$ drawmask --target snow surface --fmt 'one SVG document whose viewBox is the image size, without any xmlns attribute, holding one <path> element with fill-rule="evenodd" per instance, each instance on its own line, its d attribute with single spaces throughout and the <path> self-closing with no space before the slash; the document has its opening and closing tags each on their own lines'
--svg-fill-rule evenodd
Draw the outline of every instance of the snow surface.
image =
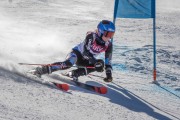
<svg viewBox="0 0 180 120">
<path fill-rule="evenodd" d="M 108 93 L 105 95 L 100 95 L 77 87 L 69 82 L 71 90 L 65 92 L 58 90 L 54 87 L 35 78 L 30 78 L 25 75 L 25 71 L 32 69 L 35 66 L 21 66 L 17 64 L 21 62 L 34 63 L 50 63 L 63 60 L 72 47 L 83 40 L 87 31 L 95 29 L 99 21 L 103 19 L 107 19 L 112 20 L 113 14 L 114 1 L 106 0 L 1 0 L 0 3 L 0 120 L 91 120 L 127 120 L 131 119 L 136 120 L 152 120 L 157 119 L 166 120 L 171 119 L 176 120 L 180 120 L 180 44 L 179 40 L 180 26 L 180 13 L 179 0 L 157 0 L 157 77 L 158 85 L 150 83 L 153 81 L 152 72 L 153 68 L 152 21 L 151 19 L 142 20 L 138 19 L 118 19 L 116 22 L 117 31 L 114 38 L 113 67 L 113 73 L 114 79 L 113 83 L 104 83 L 99 77 L 81 77 L 80 81 L 96 85 L 104 85 L 108 87 Z M 47 80 L 56 80 L 53 74 L 49 76 L 43 76 Z M 92 73 L 101 76 L 105 76 L 105 73 Z M 58 71 L 57 73 L 65 71 Z M 63 83 L 65 81 L 58 81 Z"/>
</svg>

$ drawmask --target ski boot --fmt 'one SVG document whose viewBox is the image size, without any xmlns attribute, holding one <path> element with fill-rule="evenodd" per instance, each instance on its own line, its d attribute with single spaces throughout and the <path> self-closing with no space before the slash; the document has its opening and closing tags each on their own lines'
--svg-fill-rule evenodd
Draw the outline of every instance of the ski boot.
<svg viewBox="0 0 180 120">
<path fill-rule="evenodd" d="M 69 72 L 64 74 L 64 75 L 68 77 L 73 78 L 74 81 L 78 81 L 78 77 L 80 76 L 87 75 L 87 73 L 85 69 L 83 68 L 78 68 L 80 69 L 73 70 Z"/>
<path fill-rule="evenodd" d="M 78 81 L 78 77 L 79 77 L 74 71 L 73 69 L 72 71 L 70 71 L 66 73 L 62 74 L 63 75 L 71 78 L 75 81 Z"/>
<path fill-rule="evenodd" d="M 30 73 L 37 76 L 38 78 L 42 78 L 40 77 L 44 74 L 50 74 L 51 72 L 51 70 L 49 66 L 40 66 L 42 67 L 37 67 L 34 69 L 28 72 Z"/>
</svg>

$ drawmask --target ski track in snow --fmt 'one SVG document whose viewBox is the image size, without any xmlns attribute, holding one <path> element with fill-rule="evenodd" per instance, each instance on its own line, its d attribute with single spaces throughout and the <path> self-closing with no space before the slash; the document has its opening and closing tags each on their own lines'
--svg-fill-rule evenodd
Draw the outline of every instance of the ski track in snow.
<svg viewBox="0 0 180 120">
<path fill-rule="evenodd" d="M 31 77 L 26 76 L 25 71 L 32 69 L 34 66 L 20 66 L 16 63 L 22 62 L 33 63 L 50 63 L 63 60 L 72 47 L 83 40 L 87 31 L 95 29 L 98 22 L 103 19 L 108 19 L 112 20 L 113 12 L 114 2 L 105 0 L 93 0 L 89 1 L 81 0 L 59 0 L 2 0 L 0 3 L 0 40 L 1 42 L 0 53 L 0 120 L 82 120 L 121 120 L 119 119 L 127 120 L 131 119 L 136 120 L 151 120 L 156 119 L 167 120 L 169 119 L 180 120 L 180 48 L 179 35 L 180 29 L 179 14 L 180 10 L 177 6 L 180 2 L 177 0 L 170 1 L 166 0 L 157 0 L 157 80 L 159 84 L 152 84 L 153 55 L 152 36 L 152 20 L 126 19 L 118 19 L 116 23 L 117 31 L 114 40 L 113 65 L 114 70 L 113 73 L 114 79 L 113 83 L 104 83 L 100 78 L 92 76 L 88 77 L 81 77 L 80 81 L 96 85 L 104 85 L 108 87 L 108 93 L 105 95 L 100 95 L 75 86 L 69 82 L 70 88 L 68 92 L 61 91 L 47 83 Z M 44 76 L 44 80 L 55 80 L 59 82 L 66 82 L 54 78 L 52 73 L 52 76 Z M 105 73 L 93 73 L 96 75 L 105 76 Z"/>
</svg>

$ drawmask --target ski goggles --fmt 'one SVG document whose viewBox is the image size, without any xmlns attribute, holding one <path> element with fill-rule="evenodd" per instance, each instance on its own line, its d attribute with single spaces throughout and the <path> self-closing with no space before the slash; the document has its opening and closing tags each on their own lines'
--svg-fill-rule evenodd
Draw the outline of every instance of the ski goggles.
<svg viewBox="0 0 180 120">
<path fill-rule="evenodd" d="M 105 31 L 103 35 L 106 37 L 113 38 L 115 32 Z"/>
</svg>

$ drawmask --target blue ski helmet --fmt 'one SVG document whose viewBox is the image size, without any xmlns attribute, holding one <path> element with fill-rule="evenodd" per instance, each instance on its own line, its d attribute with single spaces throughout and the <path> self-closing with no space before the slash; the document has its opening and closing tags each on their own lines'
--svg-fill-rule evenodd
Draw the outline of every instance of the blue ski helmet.
<svg viewBox="0 0 180 120">
<path fill-rule="evenodd" d="M 104 34 L 105 37 L 109 37 L 112 38 L 115 32 L 115 27 L 114 23 L 110 22 L 112 21 L 106 20 L 102 20 L 98 25 L 97 27 L 98 31 L 98 32 L 101 38 Z"/>
</svg>

